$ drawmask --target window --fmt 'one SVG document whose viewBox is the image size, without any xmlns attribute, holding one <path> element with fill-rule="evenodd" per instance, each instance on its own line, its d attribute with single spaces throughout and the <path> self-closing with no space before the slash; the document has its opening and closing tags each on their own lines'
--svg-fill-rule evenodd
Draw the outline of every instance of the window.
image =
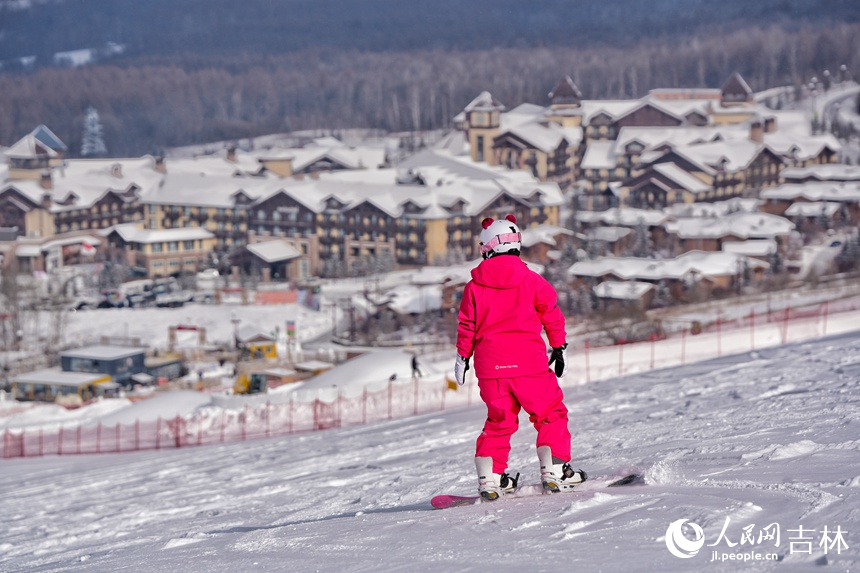
<svg viewBox="0 0 860 573">
<path fill-rule="evenodd" d="M 176 241 L 172 241 L 168 243 L 168 251 L 173 252 L 179 251 L 178 250 L 178 242 Z"/>
<path fill-rule="evenodd" d="M 163 252 L 163 243 L 152 243 L 151 248 L 152 252 L 156 253 L 160 253 Z"/>
<path fill-rule="evenodd" d="M 183 249 L 187 251 L 194 250 L 194 241 L 192 240 L 187 240 L 183 242 Z"/>
</svg>

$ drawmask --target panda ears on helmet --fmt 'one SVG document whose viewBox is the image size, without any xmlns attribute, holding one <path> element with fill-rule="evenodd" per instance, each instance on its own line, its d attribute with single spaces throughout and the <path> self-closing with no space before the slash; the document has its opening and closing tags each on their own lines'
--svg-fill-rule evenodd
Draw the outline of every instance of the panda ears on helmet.
<svg viewBox="0 0 860 573">
<path fill-rule="evenodd" d="M 494 222 L 493 218 L 488 217 L 482 220 L 481 225 L 483 229 L 487 229 Z M 516 224 L 516 217 L 512 214 L 510 214 L 505 217 L 505 219 L 514 224 Z"/>
</svg>

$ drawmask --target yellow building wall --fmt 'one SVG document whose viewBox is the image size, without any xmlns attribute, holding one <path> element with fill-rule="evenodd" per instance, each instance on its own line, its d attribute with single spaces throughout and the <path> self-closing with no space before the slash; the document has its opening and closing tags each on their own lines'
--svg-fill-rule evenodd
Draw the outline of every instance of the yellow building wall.
<svg viewBox="0 0 860 573">
<path fill-rule="evenodd" d="M 479 128 L 470 128 L 468 132 L 472 160 L 478 162 L 478 140 L 479 136 L 483 136 L 483 160 L 489 165 L 496 165 L 496 159 L 493 150 L 493 140 L 499 133 L 498 127 L 485 129 Z"/>
<path fill-rule="evenodd" d="M 427 261 L 433 261 L 437 257 L 444 257 L 447 253 L 448 240 L 447 219 L 441 219 L 439 220 L 430 220 L 425 223 L 425 232 L 424 236 L 427 252 Z"/>
<path fill-rule="evenodd" d="M 293 177 L 292 159 L 285 159 L 283 160 L 264 160 L 262 161 L 265 168 L 269 171 L 281 177 Z"/>
<path fill-rule="evenodd" d="M 729 113 L 712 114 L 711 117 L 713 124 L 718 125 L 736 125 L 747 121 L 755 117 L 755 112 L 748 110 L 740 110 L 740 109 L 735 112 Z"/>
<path fill-rule="evenodd" d="M 547 116 L 547 120 L 557 123 L 563 127 L 567 128 L 570 127 L 580 127 L 582 120 L 582 116 L 578 114 L 576 115 L 559 115 L 551 114 Z"/>
<path fill-rule="evenodd" d="M 265 358 L 277 358 L 277 350 L 275 342 L 257 342 L 257 343 L 248 343 L 248 349 L 252 357 L 256 356 L 258 352 Z"/>
<path fill-rule="evenodd" d="M 543 208 L 546 216 L 546 224 L 550 225 L 559 226 L 559 206 L 547 206 Z"/>
<path fill-rule="evenodd" d="M 29 236 L 48 237 L 52 236 L 56 234 L 56 230 L 53 218 L 47 210 L 38 208 L 26 213 L 25 218 L 25 225 Z"/>
<path fill-rule="evenodd" d="M 10 167 L 8 171 L 8 180 L 41 180 L 41 171 L 38 169 L 23 169 Z"/>
</svg>

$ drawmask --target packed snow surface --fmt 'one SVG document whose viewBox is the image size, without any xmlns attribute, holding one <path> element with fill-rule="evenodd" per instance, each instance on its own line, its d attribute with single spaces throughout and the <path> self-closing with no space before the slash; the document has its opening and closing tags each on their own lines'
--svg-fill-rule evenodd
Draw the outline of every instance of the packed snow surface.
<svg viewBox="0 0 860 573">
<path fill-rule="evenodd" d="M 431 509 L 430 498 L 441 493 L 468 495 L 475 493 L 473 447 L 485 415 L 482 404 L 379 423 L 246 442 L 137 453 L 0 460 L 0 516 L 0 571 L 142 571 L 158 573 L 264 571 L 606 571 L 779 571 L 860 571 L 860 332 L 567 387 L 575 466 L 587 470 L 592 479 L 574 493 L 537 496 L 535 487 L 525 487 L 526 494 L 495 502 L 441 510 Z M 528 485 L 539 481 L 533 431 L 524 415 L 513 443 L 509 467 Z M 605 489 L 607 481 L 631 472 L 642 473 L 645 484 Z"/>
</svg>

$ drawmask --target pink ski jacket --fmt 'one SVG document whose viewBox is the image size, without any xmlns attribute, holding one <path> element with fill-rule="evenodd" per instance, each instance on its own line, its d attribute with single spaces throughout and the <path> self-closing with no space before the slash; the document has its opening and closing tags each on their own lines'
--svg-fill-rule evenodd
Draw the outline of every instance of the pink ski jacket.
<svg viewBox="0 0 860 573">
<path fill-rule="evenodd" d="M 557 305 L 556 291 L 543 277 L 531 270 L 516 255 L 502 255 L 483 260 L 471 273 L 472 279 L 465 287 L 458 317 L 457 352 L 466 359 L 474 355 L 474 367 L 477 378 L 511 378 L 536 374 L 548 371 L 548 356 L 546 344 L 541 335 L 541 328 L 545 329 L 551 347 L 558 347 L 566 342 L 565 318 Z"/>
</svg>

